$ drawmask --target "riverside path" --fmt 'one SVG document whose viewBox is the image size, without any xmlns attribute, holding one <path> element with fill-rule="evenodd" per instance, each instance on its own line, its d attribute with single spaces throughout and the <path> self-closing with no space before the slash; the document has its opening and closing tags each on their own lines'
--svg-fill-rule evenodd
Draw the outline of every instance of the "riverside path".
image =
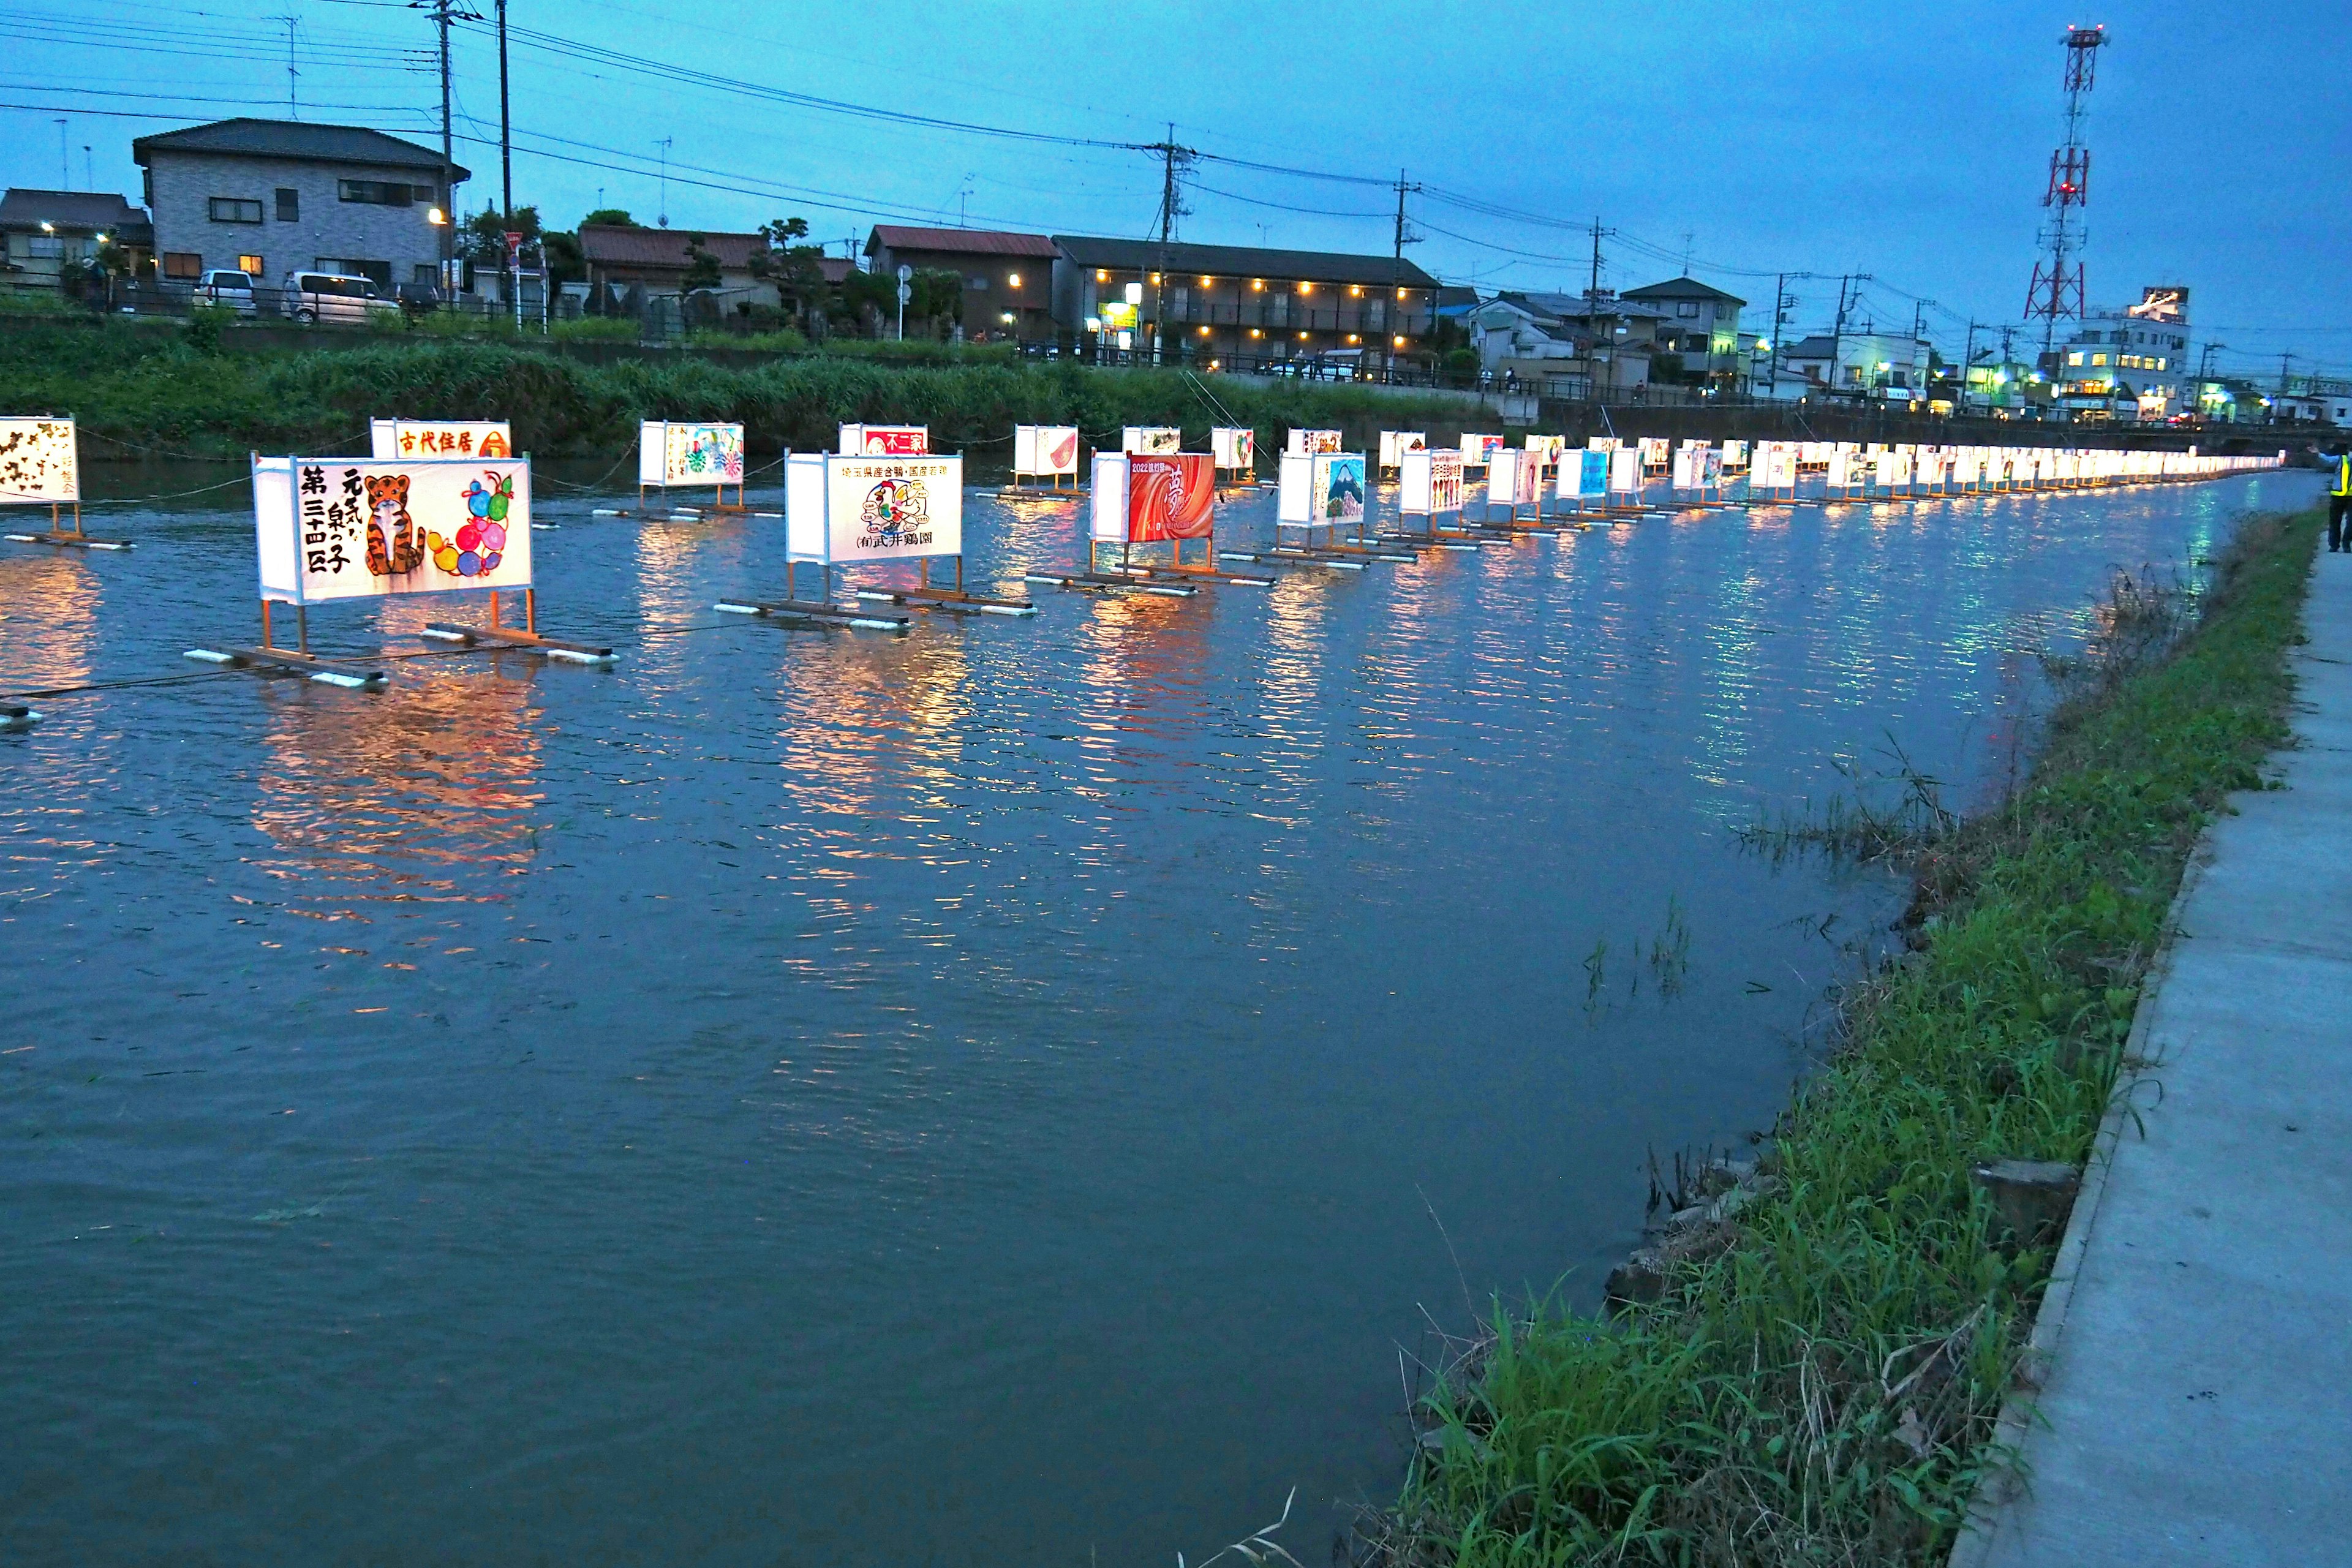
<svg viewBox="0 0 2352 1568">
<path fill-rule="evenodd" d="M 1952 1558 L 1955 1568 L 2083 1568 L 2228 1564 L 2235 1568 L 2352 1563 L 2352 563 L 2320 553 L 2305 614 L 2309 644 L 2296 656 L 2298 748 L 2279 754 L 2284 789 L 2241 794 L 2202 846 L 2179 912 L 2179 930 L 2152 997 L 2142 1055 L 2153 1063 L 2136 1086 L 2110 1161 L 2094 1160 L 2052 1286 L 2058 1319 L 2033 1419 L 2022 1441 L 2023 1479 L 2002 1481 Z"/>
</svg>

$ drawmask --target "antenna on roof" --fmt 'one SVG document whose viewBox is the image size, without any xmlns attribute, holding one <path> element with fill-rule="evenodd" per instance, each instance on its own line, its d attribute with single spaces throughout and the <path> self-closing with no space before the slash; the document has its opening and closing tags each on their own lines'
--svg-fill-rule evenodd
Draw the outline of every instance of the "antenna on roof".
<svg viewBox="0 0 2352 1568">
<path fill-rule="evenodd" d="M 667 228 L 667 156 L 674 138 L 665 137 L 656 142 L 661 151 L 660 172 L 660 202 L 657 216 L 657 227 Z"/>
</svg>

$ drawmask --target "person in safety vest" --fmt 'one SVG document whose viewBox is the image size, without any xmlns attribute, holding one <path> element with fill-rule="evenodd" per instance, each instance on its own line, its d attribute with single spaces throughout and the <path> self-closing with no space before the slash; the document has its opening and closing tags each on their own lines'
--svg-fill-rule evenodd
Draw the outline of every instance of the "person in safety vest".
<svg viewBox="0 0 2352 1568">
<path fill-rule="evenodd" d="M 2319 455 L 2330 486 L 2327 547 L 2331 553 L 2352 549 L 2352 528 L 2347 528 L 2347 511 L 2352 511 L 2352 443 L 2347 443 L 2332 453 L 2324 452 Z"/>
</svg>

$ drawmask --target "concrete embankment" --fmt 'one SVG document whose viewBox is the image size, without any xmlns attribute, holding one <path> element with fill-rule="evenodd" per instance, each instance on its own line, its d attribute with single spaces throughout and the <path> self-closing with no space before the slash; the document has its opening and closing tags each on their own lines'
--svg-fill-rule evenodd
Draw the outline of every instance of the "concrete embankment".
<svg viewBox="0 0 2352 1568">
<path fill-rule="evenodd" d="M 2298 748 L 2277 756 L 2278 788 L 2237 795 L 2201 847 L 2178 910 L 2178 931 L 2148 1008 L 2140 1054 L 2149 1064 L 2122 1084 L 2062 1247 L 2037 1332 L 2040 1396 L 2011 1413 L 2024 1472 L 1989 1482 L 1953 1568 L 2312 1564 L 2352 1562 L 2352 561 L 2320 553 L 2305 613 L 2308 644 L 2296 658 Z"/>
</svg>

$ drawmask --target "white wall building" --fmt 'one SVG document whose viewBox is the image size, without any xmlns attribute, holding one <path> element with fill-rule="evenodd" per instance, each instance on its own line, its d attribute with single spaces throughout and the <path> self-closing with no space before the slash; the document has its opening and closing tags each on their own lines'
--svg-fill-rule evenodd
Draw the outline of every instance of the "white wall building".
<svg viewBox="0 0 2352 1568">
<path fill-rule="evenodd" d="M 2078 413 L 2105 413 L 2115 417 L 2156 422 L 2190 409 L 2197 396 L 2189 354 L 2188 289 L 2163 285 L 2144 289 L 2141 302 L 2130 307 L 2091 311 L 2071 341 L 2059 351 L 2060 405 Z"/>
</svg>

